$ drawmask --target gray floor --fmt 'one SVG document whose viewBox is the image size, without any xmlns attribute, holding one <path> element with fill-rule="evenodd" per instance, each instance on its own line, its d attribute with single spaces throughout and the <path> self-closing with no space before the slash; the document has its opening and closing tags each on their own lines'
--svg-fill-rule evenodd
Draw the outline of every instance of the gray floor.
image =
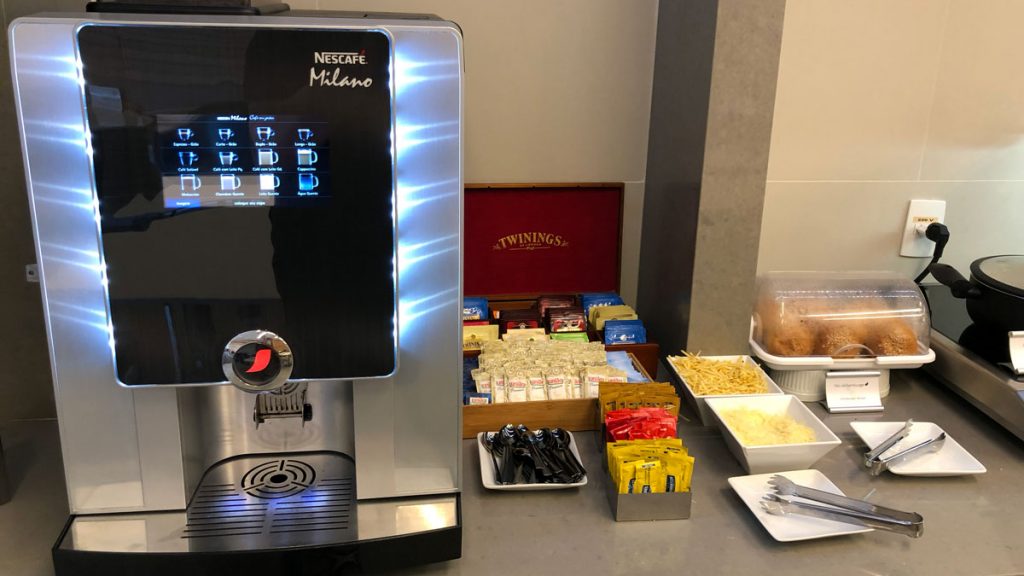
<svg viewBox="0 0 1024 576">
<path fill-rule="evenodd" d="M 697 458 L 692 518 L 682 521 L 615 523 L 610 516 L 593 433 L 578 434 L 585 464 L 592 472 L 590 483 L 582 489 L 546 492 L 492 493 L 481 488 L 475 443 L 464 443 L 463 559 L 401 572 L 405 574 L 641 575 L 654 573 L 747 574 L 769 571 L 782 574 L 942 575 L 1024 574 L 1024 496 L 1019 492 L 1024 476 L 1024 445 L 928 378 L 903 372 L 895 377 L 885 414 L 832 416 L 812 406 L 844 443 L 814 465 L 848 494 L 861 497 L 874 488 L 873 502 L 923 514 L 926 534 L 919 540 L 882 532 L 788 544 L 774 542 L 727 485 L 726 478 L 744 474 L 715 430 L 683 421 L 680 434 Z M 66 512 L 55 422 L 12 422 L 1 429 L 16 492 L 14 501 L 0 507 L 0 575 L 50 576 L 49 549 L 64 523 Z M 936 422 L 989 468 L 985 475 L 948 478 L 916 478 L 887 475 L 871 479 L 859 464 L 863 448 L 848 425 L 853 420 L 897 420 L 908 418 Z"/>
</svg>

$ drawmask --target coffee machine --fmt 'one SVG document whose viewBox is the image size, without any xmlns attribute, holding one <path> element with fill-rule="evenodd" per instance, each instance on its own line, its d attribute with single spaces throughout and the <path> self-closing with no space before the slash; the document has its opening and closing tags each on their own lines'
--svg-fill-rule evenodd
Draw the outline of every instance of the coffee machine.
<svg viewBox="0 0 1024 576">
<path fill-rule="evenodd" d="M 272 15 L 117 13 L 47 14 L 15 20 L 9 30 L 13 77 L 37 255 L 71 518 L 52 551 L 57 574 L 333 574 L 351 567 L 373 571 L 461 556 L 460 493 L 462 42 L 458 26 L 435 17 L 283 11 Z"/>
</svg>

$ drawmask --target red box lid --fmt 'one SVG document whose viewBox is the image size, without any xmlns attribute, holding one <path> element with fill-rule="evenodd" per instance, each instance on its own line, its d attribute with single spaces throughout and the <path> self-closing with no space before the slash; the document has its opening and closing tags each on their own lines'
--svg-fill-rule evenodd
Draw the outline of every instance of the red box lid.
<svg viewBox="0 0 1024 576">
<path fill-rule="evenodd" d="M 614 291 L 618 289 L 621 239 L 622 185 L 582 185 L 578 186 L 467 187 L 465 197 L 464 254 L 464 291 L 465 295 L 494 296 L 520 294 Z"/>
</svg>

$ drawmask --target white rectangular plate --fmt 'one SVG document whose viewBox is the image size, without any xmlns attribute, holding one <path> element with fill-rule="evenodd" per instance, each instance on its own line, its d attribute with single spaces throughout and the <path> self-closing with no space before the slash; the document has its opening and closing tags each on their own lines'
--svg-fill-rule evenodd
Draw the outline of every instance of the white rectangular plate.
<svg viewBox="0 0 1024 576">
<path fill-rule="evenodd" d="M 922 454 L 907 461 L 895 464 L 888 469 L 892 474 L 914 476 L 951 476 L 981 474 L 987 471 L 985 467 L 947 433 L 943 446 L 936 452 Z M 878 422 L 856 421 L 850 424 L 855 432 L 868 447 L 872 449 L 897 432 L 906 422 Z M 937 436 L 944 431 L 935 423 L 915 421 L 908 435 L 886 453 L 893 454 L 903 449 Z"/>
<path fill-rule="evenodd" d="M 785 476 L 796 484 L 840 495 L 846 495 L 819 471 L 811 469 L 745 476 L 733 477 L 727 479 L 730 485 L 773 538 L 781 542 L 798 541 L 869 532 L 874 530 L 871 528 L 824 519 L 795 515 L 778 516 L 767 513 L 761 505 L 762 496 L 775 490 L 767 483 L 769 479 L 776 474 Z M 802 499 L 790 497 L 796 500 Z"/>
<path fill-rule="evenodd" d="M 488 489 L 497 490 L 519 491 L 526 490 L 552 490 L 581 487 L 587 484 L 587 477 L 585 474 L 580 482 L 567 484 L 555 483 L 512 484 L 506 485 L 498 483 L 495 476 L 495 470 L 492 458 L 484 444 L 485 431 L 477 435 L 477 445 L 483 486 Z M 569 448 L 581 465 L 583 464 L 573 435 L 567 431 L 570 442 Z"/>
</svg>

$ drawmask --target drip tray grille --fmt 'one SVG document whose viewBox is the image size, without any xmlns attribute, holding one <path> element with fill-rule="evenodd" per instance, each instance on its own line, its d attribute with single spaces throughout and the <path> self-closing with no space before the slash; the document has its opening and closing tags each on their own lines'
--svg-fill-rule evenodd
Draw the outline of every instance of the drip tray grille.
<svg viewBox="0 0 1024 576">
<path fill-rule="evenodd" d="M 354 466 L 345 456 L 329 453 L 307 454 L 268 455 L 238 458 L 217 464 L 208 471 L 194 495 L 186 513 L 186 525 L 180 537 L 189 541 L 191 550 L 222 549 L 228 543 L 232 549 L 243 542 L 246 547 L 272 547 L 334 543 L 356 540 Z"/>
</svg>

